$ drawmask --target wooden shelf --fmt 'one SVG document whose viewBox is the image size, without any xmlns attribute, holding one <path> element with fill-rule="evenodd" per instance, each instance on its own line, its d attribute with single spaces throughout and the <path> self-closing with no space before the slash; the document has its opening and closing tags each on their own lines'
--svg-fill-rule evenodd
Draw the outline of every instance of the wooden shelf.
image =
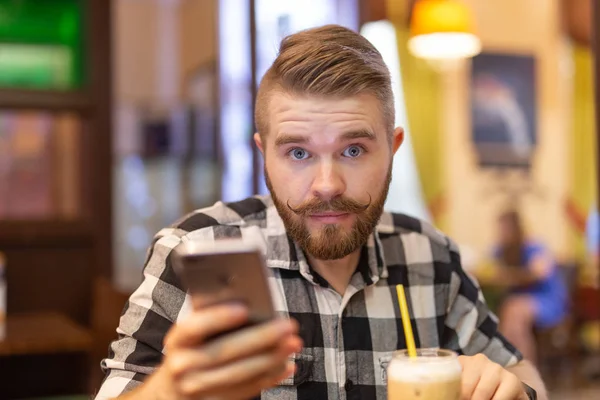
<svg viewBox="0 0 600 400">
<path fill-rule="evenodd" d="M 40 110 L 63 111 L 77 111 L 82 112 L 91 110 L 91 103 L 88 96 L 83 91 L 64 91 L 34 90 L 22 89 L 0 88 L 0 109 L 17 109 Z"/>
<path fill-rule="evenodd" d="M 92 336 L 90 332 L 61 314 L 55 313 L 36 313 L 11 316 L 10 314 L 6 320 L 6 337 L 0 341 L 0 356 L 54 354 L 76 352 L 90 352 L 92 344 Z"/>
<path fill-rule="evenodd" d="M 38 246 L 46 246 L 77 245 L 91 243 L 93 236 L 92 228 L 89 223 L 82 221 L 54 220 L 42 220 L 22 221 L 0 220 L 0 246 L 12 246 L 25 247 L 33 245 Z"/>
</svg>

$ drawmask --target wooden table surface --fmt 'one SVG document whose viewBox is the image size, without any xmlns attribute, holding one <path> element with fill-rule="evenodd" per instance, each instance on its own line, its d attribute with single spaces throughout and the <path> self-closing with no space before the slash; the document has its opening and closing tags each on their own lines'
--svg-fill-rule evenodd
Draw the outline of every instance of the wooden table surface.
<svg viewBox="0 0 600 400">
<path fill-rule="evenodd" d="M 61 314 L 55 313 L 34 313 L 19 315 L 8 315 L 6 319 L 6 335 L 4 340 L 0 340 L 0 356 L 27 355 L 52 354 L 74 352 L 89 352 L 92 345 L 92 336 L 90 332 Z"/>
</svg>

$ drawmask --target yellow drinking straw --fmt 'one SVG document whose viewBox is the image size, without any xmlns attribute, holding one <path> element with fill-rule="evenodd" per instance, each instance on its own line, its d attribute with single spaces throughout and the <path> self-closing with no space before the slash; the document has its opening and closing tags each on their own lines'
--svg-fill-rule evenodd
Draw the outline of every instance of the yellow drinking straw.
<svg viewBox="0 0 600 400">
<path fill-rule="evenodd" d="M 410 319 L 405 292 L 404 288 L 402 284 L 398 284 L 396 287 L 403 326 L 407 348 L 408 354 L 411 358 L 417 356 L 415 343 L 411 324 Z"/>
</svg>

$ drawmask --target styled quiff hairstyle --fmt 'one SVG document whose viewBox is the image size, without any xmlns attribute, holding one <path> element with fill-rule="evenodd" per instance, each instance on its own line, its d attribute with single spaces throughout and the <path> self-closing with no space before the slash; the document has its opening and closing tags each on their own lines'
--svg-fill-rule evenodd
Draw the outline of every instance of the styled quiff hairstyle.
<svg viewBox="0 0 600 400">
<path fill-rule="evenodd" d="M 372 94 L 379 100 L 388 136 L 391 140 L 394 124 L 394 102 L 389 71 L 381 55 L 367 39 L 352 30 L 336 25 L 328 25 L 306 30 L 288 36 L 282 40 L 277 58 L 265 74 L 258 89 L 255 110 L 255 121 L 258 132 L 263 138 L 268 132 L 268 108 L 271 93 L 276 90 L 293 95 L 303 96 L 307 95 L 315 96 L 344 98 L 361 94 Z"/>
</svg>

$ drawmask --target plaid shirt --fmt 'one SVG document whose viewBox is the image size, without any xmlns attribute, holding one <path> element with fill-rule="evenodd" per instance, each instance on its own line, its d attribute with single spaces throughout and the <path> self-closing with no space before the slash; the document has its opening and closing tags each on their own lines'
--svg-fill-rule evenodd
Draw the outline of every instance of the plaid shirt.
<svg viewBox="0 0 600 400">
<path fill-rule="evenodd" d="M 109 356 L 102 364 L 107 376 L 96 399 L 115 397 L 136 387 L 160 364 L 163 356 L 163 339 L 170 327 L 190 313 L 190 299 L 183 290 L 171 266 L 170 253 L 177 245 L 188 240 L 210 241 L 234 237 L 261 237 L 268 268 L 270 285 L 276 309 L 280 315 L 297 319 L 305 348 L 293 358 L 298 368 L 295 375 L 261 394 L 261 399 L 386 399 L 385 370 L 394 350 L 406 348 L 395 288 L 397 284 L 405 285 L 415 338 L 418 347 L 442 347 L 468 355 L 484 353 L 492 360 L 504 366 L 516 364 L 523 357 L 497 332 L 497 318 L 488 309 L 478 285 L 463 271 L 456 245 L 428 224 L 404 215 L 385 213 L 361 253 L 359 264 L 344 295 L 337 294 L 309 265 L 302 251 L 287 235 L 282 221 L 269 197 L 253 197 L 240 202 L 228 204 L 220 202 L 211 207 L 194 212 L 175 225 L 159 232 L 150 251 L 144 271 L 144 280 L 126 304 L 118 329 L 119 339 L 112 343 Z"/>
</svg>

